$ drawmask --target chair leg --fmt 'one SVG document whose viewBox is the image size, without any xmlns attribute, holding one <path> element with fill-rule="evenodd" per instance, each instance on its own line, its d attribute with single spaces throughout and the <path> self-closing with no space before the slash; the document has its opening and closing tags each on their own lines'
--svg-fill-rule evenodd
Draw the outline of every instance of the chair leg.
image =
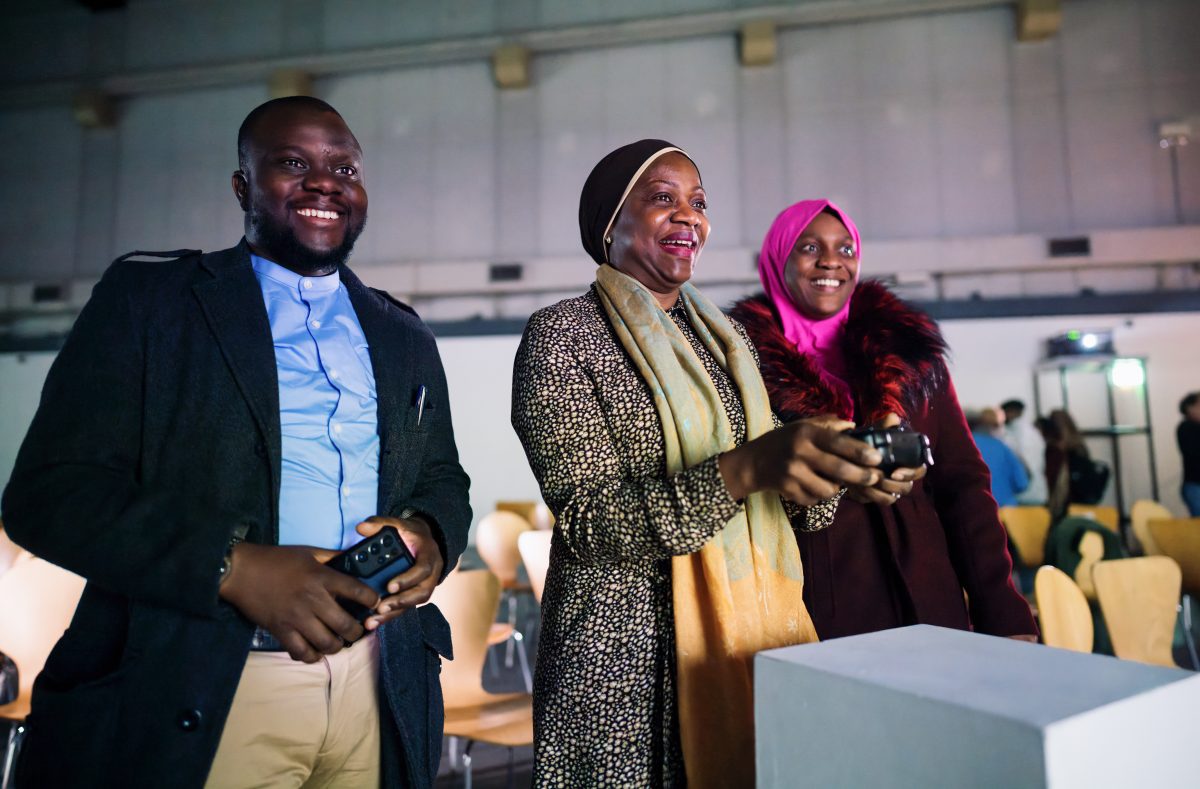
<svg viewBox="0 0 1200 789">
<path fill-rule="evenodd" d="M 511 590 L 507 591 L 508 599 L 508 622 L 516 631 L 517 615 L 517 595 Z M 513 668 L 514 647 L 513 642 L 510 640 L 506 646 L 505 663 L 506 668 Z"/>
<path fill-rule="evenodd" d="M 1194 632 L 1192 628 L 1192 597 L 1188 594 L 1184 594 L 1182 598 L 1183 620 L 1185 632 L 1185 641 L 1187 645 L 1193 669 L 1200 670 L 1200 659 L 1198 659 Z"/>
<path fill-rule="evenodd" d="M 448 738 L 447 752 L 448 750 L 448 764 L 451 774 L 458 772 L 459 767 L 458 764 L 459 759 L 458 750 L 459 738 L 451 734 Z"/>
<path fill-rule="evenodd" d="M 486 662 L 489 673 L 493 678 L 499 676 L 500 672 L 499 665 L 495 656 L 493 647 L 488 646 L 486 654 Z"/>
<path fill-rule="evenodd" d="M 464 774 L 464 789 L 472 789 L 472 764 L 471 749 L 474 743 L 474 740 L 469 740 L 466 745 L 463 752 Z"/>
<path fill-rule="evenodd" d="M 9 721 L 9 727 L 3 762 L 3 770 L 0 776 L 0 789 L 8 789 L 12 784 L 13 772 L 25 732 L 25 726 L 23 721 Z"/>
<path fill-rule="evenodd" d="M 508 747 L 508 757 L 507 780 L 507 789 L 514 789 L 515 778 L 514 759 L 514 751 L 513 747 Z"/>
<path fill-rule="evenodd" d="M 524 638 L 520 631 L 514 629 L 512 638 L 516 643 L 516 649 L 519 660 L 525 687 L 527 692 L 532 693 L 533 689 L 532 680 L 528 659 L 527 648 L 524 642 Z"/>
</svg>

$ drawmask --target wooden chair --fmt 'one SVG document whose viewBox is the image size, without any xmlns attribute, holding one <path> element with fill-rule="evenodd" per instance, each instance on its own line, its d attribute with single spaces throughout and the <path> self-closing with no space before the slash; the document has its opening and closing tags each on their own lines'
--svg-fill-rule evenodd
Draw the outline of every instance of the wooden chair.
<svg viewBox="0 0 1200 789">
<path fill-rule="evenodd" d="M 1132 531 L 1141 545 L 1144 555 L 1149 556 L 1163 554 L 1149 529 L 1149 521 L 1157 519 L 1170 519 L 1174 517 L 1170 510 L 1158 502 L 1149 499 L 1135 501 L 1130 510 L 1130 519 Z"/>
<path fill-rule="evenodd" d="M 19 673 L 19 691 L 15 700 L 0 707 L 0 718 L 9 723 L 0 786 L 9 786 L 11 768 L 17 755 L 24 732 L 24 721 L 29 712 L 33 681 L 42 668 L 52 648 L 69 625 L 85 584 L 84 579 L 41 559 L 32 557 L 19 562 L 0 578 L 0 649 L 14 661 Z"/>
<path fill-rule="evenodd" d="M 488 648 L 488 633 L 499 608 L 500 585 L 494 575 L 486 569 L 466 571 L 455 570 L 435 590 L 431 599 L 445 615 L 450 625 L 455 657 L 442 665 L 441 679 L 445 708 L 444 734 L 451 737 L 451 761 L 453 765 L 458 738 L 466 741 L 463 756 L 466 787 L 471 785 L 471 747 L 476 741 L 509 748 L 510 762 L 509 784 L 512 780 L 512 748 L 531 745 L 533 740 L 531 696 L 527 693 L 492 694 L 482 687 L 482 674 Z"/>
<path fill-rule="evenodd" d="M 1094 635 L 1092 616 L 1088 603 L 1082 592 L 1070 577 L 1057 568 L 1048 565 L 1040 568 L 1036 574 L 1034 586 L 1043 643 L 1049 646 L 1091 653 Z"/>
<path fill-rule="evenodd" d="M 540 603 L 542 598 L 550 557 L 550 551 L 553 532 L 537 530 L 523 533 L 518 537 L 518 548 L 528 576 L 535 599 Z"/>
<path fill-rule="evenodd" d="M 1096 600 L 1096 591 L 1093 579 L 1092 570 L 1097 563 L 1104 559 L 1104 541 L 1100 534 L 1095 531 L 1088 531 L 1082 535 L 1079 544 L 1080 561 L 1073 574 L 1073 580 L 1089 601 Z"/>
<path fill-rule="evenodd" d="M 549 507 L 542 503 L 538 503 L 534 509 L 533 514 L 530 520 L 535 529 L 548 531 L 552 529 L 555 523 L 555 518 Z"/>
<path fill-rule="evenodd" d="M 1040 506 L 1010 506 L 999 508 L 1000 517 L 1018 554 L 1018 560 L 1025 566 L 1031 568 L 1040 566 L 1044 560 L 1046 539 L 1051 523 L 1051 515 L 1047 508 Z"/>
<path fill-rule="evenodd" d="M 522 516 L 510 511 L 497 510 L 482 518 L 476 528 L 475 545 L 482 561 L 498 579 L 501 586 L 502 596 L 507 606 L 507 623 L 512 626 L 512 632 L 517 632 L 517 595 L 522 594 L 532 594 L 532 586 L 520 579 L 519 570 L 522 564 L 517 542 L 519 535 L 533 529 L 529 521 Z M 504 658 L 506 666 L 512 667 L 514 651 L 518 644 L 523 645 L 523 640 L 511 639 Z"/>
<path fill-rule="evenodd" d="M 1068 506 L 1067 515 L 1090 518 L 1113 531 L 1119 533 L 1120 514 L 1115 507 L 1102 505 L 1089 505 L 1073 503 Z"/>
<path fill-rule="evenodd" d="M 1192 598 L 1200 594 L 1200 518 L 1172 518 L 1168 519 L 1151 519 L 1148 524 L 1151 535 L 1162 553 L 1176 561 L 1181 571 L 1181 584 L 1183 593 L 1182 606 L 1183 620 L 1189 654 L 1193 667 L 1200 670 L 1200 661 L 1192 627 Z"/>
<path fill-rule="evenodd" d="M 1116 656 L 1123 659 L 1170 667 L 1178 667 L 1172 656 L 1172 644 L 1178 612 L 1181 578 L 1180 565 L 1165 555 L 1098 562 L 1093 569 L 1095 587 Z"/>
</svg>

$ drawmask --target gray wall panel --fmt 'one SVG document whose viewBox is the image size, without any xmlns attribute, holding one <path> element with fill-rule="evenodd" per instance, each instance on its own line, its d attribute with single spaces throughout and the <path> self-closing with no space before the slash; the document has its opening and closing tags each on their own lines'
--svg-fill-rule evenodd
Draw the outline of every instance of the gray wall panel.
<svg viewBox="0 0 1200 789">
<path fill-rule="evenodd" d="M 362 264 L 457 259 L 514 260 L 580 255 L 576 219 L 578 192 L 594 161 L 617 145 L 648 135 L 670 138 L 696 155 L 711 195 L 714 248 L 755 248 L 775 212 L 796 198 L 828 196 L 846 205 L 872 239 L 1071 232 L 1175 223 L 1176 212 L 1170 158 L 1157 147 L 1156 125 L 1200 113 L 1200 49 L 1190 45 L 1200 6 L 1187 0 L 1067 0 L 1062 33 L 1047 43 L 1016 44 L 1010 7 L 780 30 L 777 64 L 756 70 L 738 66 L 736 36 L 728 35 L 538 55 L 532 62 L 533 86 L 520 91 L 497 91 L 486 60 L 330 76 L 317 82 L 317 90 L 342 111 L 365 145 L 373 221 L 355 256 Z M 20 279 L 30 273 L 31 258 L 54 258 L 55 276 L 96 274 L 110 256 L 134 247 L 223 246 L 242 226 L 228 186 L 235 130 L 245 112 L 268 95 L 265 84 L 143 95 L 122 101 L 115 129 L 83 134 L 64 110 L 13 109 L 0 116 L 0 134 L 47 162 L 46 197 L 35 205 L 13 194 L 0 199 L 0 239 L 15 251 L 0 267 L 0 279 Z M 34 19 L 64 22 L 46 52 L 89 50 L 93 62 L 129 59 L 124 68 L 251 57 L 323 47 L 358 47 L 522 28 L 736 7 L 732 0 L 669 0 L 602 4 L 485 0 L 391 2 L 134 0 L 125 11 L 87 28 L 68 2 L 14 18 L 27 29 Z M 1200 155 L 1193 146 L 1179 151 L 1180 203 L 1186 221 L 1200 221 Z"/>
<path fill-rule="evenodd" d="M 1055 94 L 1019 97 L 1012 107 L 1013 175 L 1015 183 L 1017 226 L 1022 232 L 1041 233 L 1060 233 L 1074 229 L 1073 204 L 1066 162 L 1068 143 L 1064 133 L 1064 122 L 1061 98 Z"/>
<path fill-rule="evenodd" d="M 1149 114 L 1149 97 L 1143 88 L 1124 88 L 1068 94 L 1066 105 L 1067 136 L 1069 141 L 1068 163 L 1076 221 L 1082 228 L 1101 227 L 1121 228 L 1167 224 L 1171 220 L 1157 208 L 1154 160 L 1159 150 Z"/>
<path fill-rule="evenodd" d="M 82 133 L 64 108 L 49 108 L 29 112 L 0 114 L 0 148 L 8 152 L 0 161 L 0 181 L 8 186 L 0 204 L 0 237 L 3 241 L 3 270 L 8 276 L 50 281 L 72 274 L 79 210 L 78 196 L 81 161 Z M 16 184 L 26 184 L 27 188 L 16 188 Z"/>
</svg>

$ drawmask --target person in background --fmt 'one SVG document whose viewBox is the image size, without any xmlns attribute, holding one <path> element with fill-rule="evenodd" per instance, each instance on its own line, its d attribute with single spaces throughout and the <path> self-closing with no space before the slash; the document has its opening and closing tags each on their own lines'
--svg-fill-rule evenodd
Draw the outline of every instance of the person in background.
<svg viewBox="0 0 1200 789">
<path fill-rule="evenodd" d="M 1188 393 L 1180 402 L 1179 409 L 1183 418 L 1177 428 L 1177 440 L 1183 462 L 1183 478 L 1181 494 L 1191 517 L 1200 517 L 1200 391 Z"/>
<path fill-rule="evenodd" d="M 1022 462 L 1029 481 L 1028 487 L 1017 495 L 1017 503 L 1025 505 L 1045 505 L 1047 500 L 1047 491 L 1045 477 L 1045 442 L 1040 431 L 1031 420 L 1025 418 L 1025 403 L 1018 399 L 1009 399 L 1001 405 L 1004 417 L 1004 440 Z"/>
<path fill-rule="evenodd" d="M 1029 476 L 1019 457 L 1001 438 L 1004 434 L 1004 412 L 994 407 L 985 407 L 978 412 L 967 412 L 967 422 L 976 445 L 990 473 L 992 494 L 999 507 L 1014 506 L 1018 504 L 1018 494 L 1029 486 Z"/>
<path fill-rule="evenodd" d="M 817 639 L 804 603 L 802 566 L 792 528 L 827 527 L 841 485 L 877 483 L 879 452 L 837 431 L 804 422 L 777 427 L 750 343 L 741 329 L 689 283 L 709 234 L 708 197 L 693 159 L 668 141 L 647 139 L 615 149 L 593 167 L 580 196 L 579 225 L 584 249 L 599 266 L 590 291 L 537 311 L 528 322 L 514 363 L 512 421 L 546 501 L 556 518 L 542 608 L 543 623 L 534 688 L 535 786 L 719 787 L 755 785 L 751 661 L 761 649 Z M 780 494 L 800 505 L 790 525 Z"/>
<path fill-rule="evenodd" d="M 1072 416 L 1062 408 L 1051 411 L 1043 423 L 1043 434 L 1045 438 L 1045 472 L 1048 492 L 1047 505 L 1055 522 L 1064 516 L 1071 502 L 1083 501 L 1077 484 L 1072 481 L 1073 469 L 1077 480 L 1081 475 L 1079 470 L 1092 463 L 1090 451 Z"/>
<path fill-rule="evenodd" d="M 468 479 L 458 463 L 444 373 L 433 336 L 410 308 L 363 284 L 345 264 L 368 216 L 362 148 L 339 113 L 318 98 L 295 96 L 263 103 L 240 126 L 232 191 L 244 214 L 244 237 L 235 247 L 207 254 L 189 249 L 158 255 L 172 260 L 117 260 L 98 283 L 55 361 L 3 498 L 3 519 L 14 541 L 88 580 L 76 613 L 34 684 L 28 732 L 17 766 L 18 787 L 338 787 L 342 789 L 433 786 L 443 737 L 438 652 L 449 655 L 449 626 L 427 599 L 464 549 L 470 518 Z M 390 579 L 383 595 L 322 561 L 386 526 L 394 527 L 415 557 L 414 567 Z M 344 600 L 370 609 L 362 624 L 342 606 Z M 195 183 L 182 183 L 175 192 L 184 201 Z"/>
<path fill-rule="evenodd" d="M 757 264 L 765 294 L 742 301 L 731 312 L 746 328 L 759 351 L 764 380 L 777 413 L 785 420 L 828 415 L 867 427 L 901 423 L 929 437 L 934 463 L 930 468 L 899 469 L 873 486 L 851 486 L 839 505 L 833 527 L 819 532 L 797 532 L 806 577 L 805 598 L 822 639 L 923 623 L 1033 640 L 1037 631 L 1029 606 L 1012 584 L 1006 533 L 988 488 L 988 473 L 966 426 L 944 358 L 946 346 L 936 323 L 876 282 L 860 282 L 860 234 L 848 215 L 826 199 L 795 203 L 777 216 L 764 240 Z"/>
</svg>

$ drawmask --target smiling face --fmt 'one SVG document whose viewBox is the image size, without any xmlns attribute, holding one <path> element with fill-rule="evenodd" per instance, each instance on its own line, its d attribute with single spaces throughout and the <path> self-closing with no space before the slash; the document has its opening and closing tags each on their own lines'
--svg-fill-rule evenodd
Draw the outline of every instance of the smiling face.
<svg viewBox="0 0 1200 789">
<path fill-rule="evenodd" d="M 819 320 L 831 317 L 839 312 L 849 299 L 858 276 L 859 266 L 858 252 L 851 235 L 839 218 L 826 210 L 815 217 L 798 237 L 785 267 L 784 276 L 791 299 L 799 311 L 808 318 Z"/>
<path fill-rule="evenodd" d="M 696 166 L 683 154 L 672 152 L 659 157 L 642 175 L 629 194 L 610 232 L 613 241 L 607 253 L 610 265 L 637 280 L 652 292 L 664 308 L 672 306 L 677 298 L 680 287 L 693 276 L 696 261 L 709 233 L 706 196 Z"/>
<path fill-rule="evenodd" d="M 366 222 L 368 200 L 362 176 L 362 154 L 358 142 L 338 114 L 302 105 L 278 107 L 261 117 L 250 130 L 241 169 L 233 174 L 233 189 L 246 216 L 245 235 L 252 251 L 302 275 L 326 275 L 346 260 Z"/>
</svg>

